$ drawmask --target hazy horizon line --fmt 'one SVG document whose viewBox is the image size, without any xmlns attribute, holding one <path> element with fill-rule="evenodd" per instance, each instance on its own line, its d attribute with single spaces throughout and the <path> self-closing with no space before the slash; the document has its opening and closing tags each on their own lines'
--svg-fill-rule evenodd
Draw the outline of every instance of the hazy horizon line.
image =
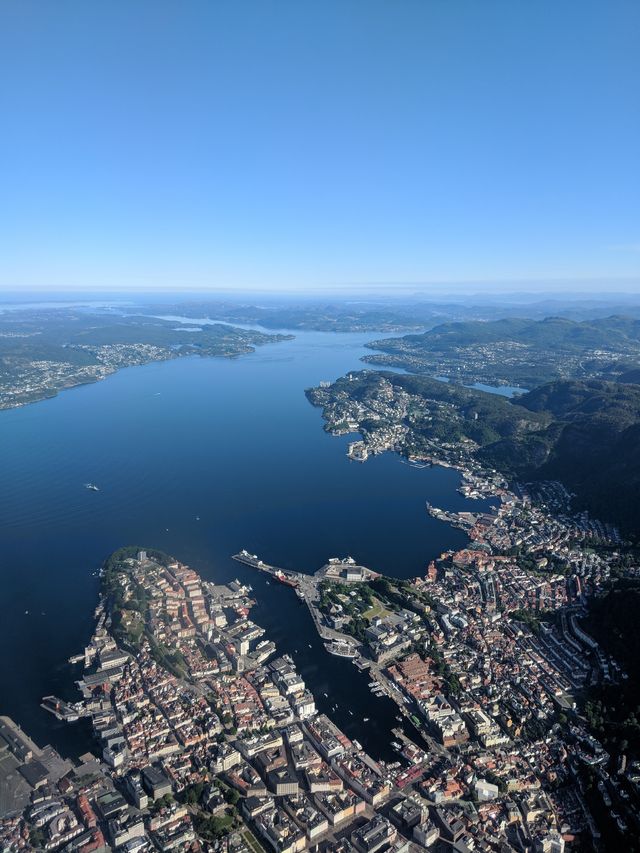
<svg viewBox="0 0 640 853">
<path fill-rule="evenodd" d="M 43 285 L 30 287 L 0 285 L 0 295 L 15 298 L 34 296 L 58 297 L 65 295 L 98 297 L 103 296 L 149 295 L 157 294 L 183 296 L 218 295 L 227 297 L 270 296 L 293 298 L 304 300 L 326 296 L 347 298 L 351 295 L 385 297 L 421 297 L 454 298 L 482 296 L 532 298 L 551 297 L 558 298 L 579 297 L 612 299 L 640 296 L 640 277 L 597 277 L 590 278 L 551 278 L 495 279 L 380 281 L 357 281 L 319 284 L 313 287 L 306 286 L 303 290 L 289 285 L 263 286 L 197 285 L 193 286 L 143 285 L 84 286 L 72 285 L 64 287 Z"/>
</svg>

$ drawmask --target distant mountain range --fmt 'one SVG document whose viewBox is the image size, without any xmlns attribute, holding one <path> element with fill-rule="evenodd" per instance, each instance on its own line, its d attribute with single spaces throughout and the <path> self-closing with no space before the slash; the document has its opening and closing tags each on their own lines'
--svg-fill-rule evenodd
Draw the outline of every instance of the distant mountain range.
<svg viewBox="0 0 640 853">
<path fill-rule="evenodd" d="M 406 332 L 421 331 L 445 323 L 452 325 L 474 320 L 491 321 L 497 318 L 518 318 L 523 316 L 536 320 L 552 316 L 560 316 L 574 321 L 601 318 L 617 314 L 640 317 L 640 296 L 632 294 L 593 298 L 568 294 L 552 299 L 526 293 L 513 300 L 508 294 L 438 299 L 416 295 L 392 296 L 382 294 L 347 298 L 263 296 L 258 303 L 243 299 L 225 300 L 212 298 L 171 303 L 164 301 L 139 306 L 142 313 L 161 315 L 172 314 L 234 323 L 255 324 L 274 330 L 284 329 L 347 332 Z"/>
</svg>

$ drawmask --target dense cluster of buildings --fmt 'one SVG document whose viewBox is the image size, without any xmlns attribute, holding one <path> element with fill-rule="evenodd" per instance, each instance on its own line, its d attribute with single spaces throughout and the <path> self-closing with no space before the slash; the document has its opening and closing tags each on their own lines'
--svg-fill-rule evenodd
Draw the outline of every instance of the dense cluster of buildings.
<svg viewBox="0 0 640 853">
<path fill-rule="evenodd" d="M 504 386 L 510 383 L 522 387 L 522 391 L 539 384 L 542 377 L 565 378 L 592 378 L 599 375 L 609 378 L 611 365 L 625 357 L 621 354 L 629 351 L 623 343 L 620 348 L 615 344 L 586 347 L 578 352 L 559 343 L 557 348 L 540 346 L 532 347 L 521 340 L 510 339 L 508 335 L 502 340 L 459 342 L 453 347 L 442 341 L 431 349 L 419 339 L 409 335 L 404 337 L 374 341 L 370 348 L 384 350 L 364 357 L 366 363 L 377 365 L 399 367 L 414 373 L 441 376 L 460 384 L 475 387 L 478 382 L 490 387 Z"/>
<path fill-rule="evenodd" d="M 500 489 L 500 505 L 488 513 L 445 515 L 470 533 L 469 547 L 429 563 L 425 575 L 395 587 L 390 595 L 365 593 L 378 576 L 349 560 L 328 562 L 313 590 L 331 588 L 329 609 L 322 616 L 337 637 L 349 626 L 350 612 L 368 615 L 355 662 L 370 673 L 374 690 L 395 700 L 401 717 L 415 725 L 413 738 L 398 728 L 397 762 L 376 761 L 316 708 L 315 699 L 289 656 L 281 656 L 251 617 L 250 589 L 237 582 L 223 586 L 206 583 L 186 565 L 140 551 L 108 565 L 94 633 L 82 656 L 81 702 L 69 704 L 48 696 L 48 709 L 63 719 L 90 718 L 98 750 L 76 766 L 38 748 L 7 720 L 0 727 L 0 820 L 0 850 L 100 851 L 207 850 L 254 853 L 261 847 L 279 853 L 308 849 L 366 853 L 415 851 L 422 849 L 508 853 L 561 853 L 573 839 L 590 837 L 598 848 L 598 832 L 584 794 L 584 770 L 597 774 L 600 795 L 605 803 L 628 801 L 627 812 L 616 815 L 622 838 L 640 812 L 635 810 L 640 778 L 635 764 L 611 774 L 611 758 L 575 713 L 574 694 L 587 684 L 622 676 L 579 624 L 584 594 L 607 578 L 618 542 L 616 532 L 560 511 L 561 491 L 546 483 L 544 496 Z M 496 487 L 476 470 L 466 472 L 462 488 L 479 495 Z M 20 775 L 12 801 L 7 798 L 7 771 Z M 606 550 L 589 547 L 606 540 Z"/>
<path fill-rule="evenodd" d="M 449 754 L 420 785 L 421 794 L 432 803 L 490 799 L 492 816 L 506 814 L 508 826 L 515 811 L 499 811 L 515 797 L 521 814 L 522 798 L 535 796 L 545 807 L 535 812 L 548 833 L 559 831 L 564 841 L 587 834 L 599 845 L 599 835 L 585 793 L 584 780 L 598 778 L 599 805 L 612 812 L 613 822 L 622 836 L 640 831 L 640 794 L 627 770 L 622 780 L 617 773 L 617 756 L 609 756 L 576 714 L 576 699 L 593 684 L 614 684 L 626 676 L 580 625 L 588 595 L 598 592 L 620 566 L 625 544 L 616 528 L 570 510 L 570 496 L 559 482 L 543 482 L 510 488 L 500 473 L 483 469 L 474 456 L 472 443 L 463 439 L 450 444 L 440 440 L 415 442 L 411 422 L 445 414 L 454 425 L 459 413 L 445 402 L 418 399 L 380 375 L 352 374 L 344 382 L 375 382 L 375 392 L 353 395 L 347 387 L 321 391 L 327 427 L 337 433 L 359 430 L 363 439 L 351 445 L 350 456 L 358 460 L 389 449 L 406 453 L 415 464 L 436 463 L 455 467 L 462 475 L 460 491 L 469 498 L 494 498 L 494 507 L 483 511 L 451 512 L 427 505 L 430 515 L 463 529 L 469 536 L 469 547 L 431 562 L 423 578 L 415 578 L 401 608 L 376 592 L 388 614 L 374 617 L 362 636 L 361 655 L 373 658 L 377 681 L 391 687 L 387 694 L 408 703 L 413 716 Z M 401 622 L 407 609 L 420 616 L 418 636 L 403 644 L 409 625 L 394 633 L 394 621 Z M 334 597 L 326 619 L 332 626 L 352 635 L 353 618 L 344 618 Z M 403 771 L 400 776 L 415 781 L 417 771 Z M 639 572 L 625 563 L 624 572 L 631 575 Z M 390 655 L 384 655 L 381 642 L 389 643 Z"/>
<path fill-rule="evenodd" d="M 82 657 L 86 668 L 78 683 L 84 699 L 78 704 L 58 703 L 58 712 L 90 717 L 99 756 L 85 755 L 80 765 L 41 766 L 26 753 L 25 797 L 3 812 L 0 822 L 0 848 L 4 851 L 39 849 L 88 852 L 111 849 L 127 851 L 220 849 L 253 852 L 261 846 L 286 853 L 314 846 L 350 850 L 408 849 L 412 835 L 403 837 L 384 813 L 394 790 L 389 769 L 368 756 L 327 717 L 317 714 L 314 699 L 289 657 L 265 656 L 263 631 L 248 618 L 251 601 L 240 583 L 222 587 L 203 583 L 195 573 L 177 562 L 164 563 L 141 552 L 109 567 L 104 598 L 96 611 L 97 627 Z M 20 741 L 6 736 L 7 749 L 17 750 Z"/>
</svg>

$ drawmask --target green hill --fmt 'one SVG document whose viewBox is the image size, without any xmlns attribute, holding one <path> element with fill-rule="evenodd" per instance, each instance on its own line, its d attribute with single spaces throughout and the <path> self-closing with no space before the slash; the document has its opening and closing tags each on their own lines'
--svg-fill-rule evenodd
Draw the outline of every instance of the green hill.
<svg viewBox="0 0 640 853">
<path fill-rule="evenodd" d="M 492 321 L 446 322 L 422 334 L 373 341 L 366 346 L 379 352 L 365 357 L 365 362 L 381 365 L 401 366 L 413 372 L 449 377 L 452 381 L 464 384 L 484 383 L 494 385 L 510 384 L 529 389 L 559 379 L 596 377 L 614 379 L 623 371 L 636 366 L 640 347 L 640 321 L 631 317 L 614 316 L 580 322 L 560 317 L 551 317 L 541 320 L 511 318 Z"/>
<path fill-rule="evenodd" d="M 314 405 L 322 406 L 328 429 L 342 433 L 351 431 L 347 425 L 355 421 L 364 437 L 400 426 L 403 431 L 402 451 L 408 455 L 428 454 L 435 445 L 463 448 L 514 480 L 557 479 L 576 495 L 575 509 L 586 508 L 596 517 L 618 524 L 628 534 L 640 538 L 640 385 L 596 379 L 554 381 L 513 399 L 420 375 L 373 371 L 352 372 L 327 387 L 308 389 L 307 396 Z"/>
<path fill-rule="evenodd" d="M 597 380 L 583 382 L 565 381 L 550 383 L 516 399 L 512 406 L 551 417 L 549 426 L 537 432 L 506 437 L 480 450 L 483 459 L 509 474 L 520 477 L 552 478 L 562 480 L 568 488 L 576 493 L 579 503 L 601 518 L 619 523 L 628 531 L 640 536 L 640 511 L 637 501 L 640 490 L 640 386 Z"/>
</svg>

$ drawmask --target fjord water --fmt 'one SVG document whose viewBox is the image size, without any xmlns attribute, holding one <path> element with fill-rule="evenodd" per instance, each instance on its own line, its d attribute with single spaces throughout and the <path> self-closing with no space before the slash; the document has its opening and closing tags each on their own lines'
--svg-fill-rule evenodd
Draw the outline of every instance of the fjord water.
<svg viewBox="0 0 640 853">
<path fill-rule="evenodd" d="M 189 358 L 122 370 L 104 381 L 63 392 L 56 398 L 0 413 L 0 578 L 0 713 L 14 717 L 39 743 L 51 742 L 69 755 L 90 747 L 83 725 L 64 726 L 38 706 L 42 696 L 51 693 L 77 699 L 73 681 L 79 675 L 66 659 L 82 650 L 91 633 L 99 583 L 96 572 L 108 553 L 127 543 L 160 548 L 192 566 L 207 579 L 225 582 L 237 577 L 253 585 L 258 603 L 252 614 L 283 652 L 291 653 L 321 706 L 377 757 L 390 757 L 388 745 L 396 711 L 390 700 L 374 700 L 367 687 L 368 678 L 347 661 L 327 655 L 314 631 L 308 612 L 292 591 L 229 559 L 244 547 L 272 564 L 312 573 L 330 557 L 350 555 L 370 568 L 401 578 L 423 573 L 428 561 L 445 549 L 464 545 L 465 534 L 427 516 L 425 500 L 447 509 L 480 508 L 487 504 L 467 501 L 456 491 L 460 477 L 448 468 L 415 469 L 390 453 L 361 464 L 346 459 L 347 437 L 335 438 L 324 432 L 320 411 L 308 404 L 303 389 L 359 368 L 366 334 L 297 333 L 296 339 L 259 348 L 255 353 L 234 360 Z M 84 489 L 86 482 L 99 484 L 99 493 Z"/>
</svg>

